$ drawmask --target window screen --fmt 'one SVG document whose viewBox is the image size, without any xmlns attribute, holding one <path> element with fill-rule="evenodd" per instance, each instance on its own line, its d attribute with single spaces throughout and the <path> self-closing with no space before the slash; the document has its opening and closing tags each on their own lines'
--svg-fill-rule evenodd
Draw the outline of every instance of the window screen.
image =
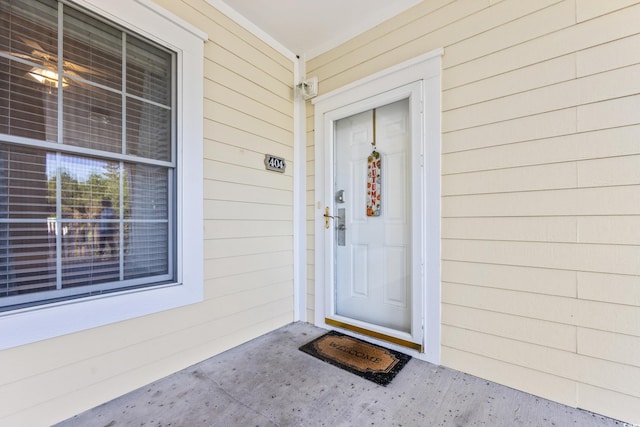
<svg viewBox="0 0 640 427">
<path fill-rule="evenodd" d="M 175 281 L 175 178 L 176 174 L 174 124 L 174 54 L 160 46 L 67 4 L 53 0 L 0 0 L 0 310 L 63 299 Z"/>
</svg>

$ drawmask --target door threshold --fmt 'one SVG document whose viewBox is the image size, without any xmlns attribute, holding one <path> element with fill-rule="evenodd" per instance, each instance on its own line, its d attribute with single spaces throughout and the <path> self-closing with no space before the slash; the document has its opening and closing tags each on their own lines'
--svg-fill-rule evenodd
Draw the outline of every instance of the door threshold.
<svg viewBox="0 0 640 427">
<path fill-rule="evenodd" d="M 389 342 L 401 346 L 415 350 L 419 352 L 423 352 L 423 346 L 420 344 L 405 340 L 395 337 L 377 332 L 364 328 L 341 322 L 329 318 L 325 318 L 325 324 L 348 330 L 374 338 Z"/>
</svg>

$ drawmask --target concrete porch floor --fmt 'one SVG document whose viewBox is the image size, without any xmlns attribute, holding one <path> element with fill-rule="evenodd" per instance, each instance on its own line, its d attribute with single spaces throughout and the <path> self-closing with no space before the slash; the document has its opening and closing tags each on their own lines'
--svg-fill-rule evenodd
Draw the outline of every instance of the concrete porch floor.
<svg viewBox="0 0 640 427">
<path fill-rule="evenodd" d="M 328 364 L 297 350 L 299 346 L 327 332 L 306 323 L 295 323 L 284 327 L 78 415 L 57 425 L 61 427 L 82 426 L 116 427 L 121 426 L 451 426 L 619 426 L 625 423 L 546 400 L 466 374 L 418 360 L 412 359 L 386 388 Z"/>
</svg>

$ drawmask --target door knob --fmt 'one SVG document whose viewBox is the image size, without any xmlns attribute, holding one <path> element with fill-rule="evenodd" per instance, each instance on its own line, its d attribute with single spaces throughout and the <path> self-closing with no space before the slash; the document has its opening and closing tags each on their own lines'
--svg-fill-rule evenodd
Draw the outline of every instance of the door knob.
<svg viewBox="0 0 640 427">
<path fill-rule="evenodd" d="M 329 227 L 329 219 L 334 217 L 330 215 L 329 214 L 329 208 L 328 205 L 325 209 L 325 212 L 323 216 L 324 216 L 325 220 L 325 229 L 328 229 Z"/>
<path fill-rule="evenodd" d="M 328 229 L 329 227 L 329 219 L 341 219 L 341 216 L 335 215 L 337 216 L 333 216 L 329 215 L 329 207 L 327 207 L 326 206 L 324 215 L 325 221 L 325 228 Z M 343 211 L 343 208 L 342 210 L 339 211 Z"/>
</svg>

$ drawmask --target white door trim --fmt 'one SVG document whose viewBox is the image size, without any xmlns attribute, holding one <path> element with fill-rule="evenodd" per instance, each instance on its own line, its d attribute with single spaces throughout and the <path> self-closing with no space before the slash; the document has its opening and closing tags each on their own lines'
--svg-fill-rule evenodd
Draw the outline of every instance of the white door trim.
<svg viewBox="0 0 640 427">
<path fill-rule="evenodd" d="M 295 96 L 294 101 L 293 119 L 294 123 L 294 133 L 293 185 L 294 189 L 293 200 L 293 246 L 294 268 L 294 321 L 307 321 L 307 219 L 306 214 L 307 210 L 306 183 L 306 102 L 301 97 Z M 303 55 L 294 62 L 294 87 L 305 78 L 305 59 Z"/>
<path fill-rule="evenodd" d="M 325 187 L 328 179 L 325 163 L 328 153 L 326 143 L 332 139 L 331 128 L 326 125 L 331 112 L 340 108 L 415 82 L 421 82 L 423 104 L 421 145 L 423 167 L 419 177 L 425 196 L 420 199 L 420 214 L 424 221 L 420 237 L 422 260 L 422 306 L 423 342 L 424 348 L 423 353 L 402 348 L 397 348 L 418 358 L 439 364 L 440 359 L 441 299 L 440 266 L 440 219 L 441 121 L 441 58 L 443 50 L 439 49 L 387 69 L 317 98 L 313 101 L 315 108 L 315 240 L 315 325 L 332 330 L 325 322 L 325 286 L 326 280 L 324 267 L 327 254 L 325 248 L 324 207 L 328 205 Z M 382 343 L 390 348 L 394 345 Z"/>
</svg>

